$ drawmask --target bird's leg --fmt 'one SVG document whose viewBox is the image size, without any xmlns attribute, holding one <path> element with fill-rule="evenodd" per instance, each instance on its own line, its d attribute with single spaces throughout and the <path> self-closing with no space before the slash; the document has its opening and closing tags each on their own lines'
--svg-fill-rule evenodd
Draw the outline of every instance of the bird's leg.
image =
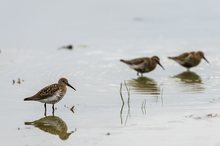
<svg viewBox="0 0 220 146">
<path fill-rule="evenodd" d="M 54 117 L 54 103 L 52 106 L 52 113 Z"/>
<path fill-rule="evenodd" d="M 139 76 L 139 72 L 137 72 L 137 76 Z"/>
<path fill-rule="evenodd" d="M 141 77 L 143 77 L 143 73 L 141 73 Z"/>
<path fill-rule="evenodd" d="M 47 109 L 46 108 L 46 102 L 44 105 L 45 113 L 44 111 L 44 116 L 46 116 Z"/>
</svg>

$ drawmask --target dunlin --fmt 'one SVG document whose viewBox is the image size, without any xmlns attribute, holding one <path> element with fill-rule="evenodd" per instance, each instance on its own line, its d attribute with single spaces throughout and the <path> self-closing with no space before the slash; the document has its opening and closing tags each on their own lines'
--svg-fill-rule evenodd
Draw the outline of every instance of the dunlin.
<svg viewBox="0 0 220 146">
<path fill-rule="evenodd" d="M 155 56 L 151 57 L 147 57 L 137 58 L 129 60 L 125 60 L 121 59 L 120 61 L 126 64 L 136 71 L 137 71 L 137 74 L 138 76 L 140 72 L 141 76 L 143 76 L 143 73 L 147 73 L 152 71 L 156 68 L 157 64 L 161 66 L 162 70 L 163 69 L 165 68 L 161 65 L 160 60 L 158 56 Z"/>
<path fill-rule="evenodd" d="M 180 64 L 182 66 L 186 68 L 187 68 L 187 70 L 200 64 L 202 58 L 203 59 L 208 63 L 210 62 L 205 58 L 205 57 L 204 53 L 201 51 L 193 52 L 195 51 L 191 52 L 184 53 L 178 56 L 172 57 L 168 57 L 168 58 L 173 60 Z"/>
<path fill-rule="evenodd" d="M 65 94 L 67 89 L 66 86 L 68 86 L 75 90 L 77 90 L 69 84 L 67 79 L 65 78 L 60 78 L 58 82 L 58 83 L 53 84 L 46 87 L 42 89 L 34 95 L 30 97 L 24 99 L 24 101 L 37 101 L 43 103 L 44 103 L 45 113 L 46 116 L 46 104 L 52 104 L 53 113 L 54 115 L 54 104 L 58 102 L 63 98 Z"/>
</svg>

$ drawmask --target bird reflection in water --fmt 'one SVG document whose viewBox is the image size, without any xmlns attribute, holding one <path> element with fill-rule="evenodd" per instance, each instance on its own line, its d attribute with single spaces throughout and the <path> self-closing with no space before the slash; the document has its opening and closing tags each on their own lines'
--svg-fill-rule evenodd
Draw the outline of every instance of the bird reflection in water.
<svg viewBox="0 0 220 146">
<path fill-rule="evenodd" d="M 202 82 L 202 80 L 200 76 L 194 72 L 188 71 L 184 71 L 186 72 L 183 72 L 179 74 L 174 76 L 176 78 L 177 78 L 186 83 L 197 83 L 201 84 Z"/>
<path fill-rule="evenodd" d="M 196 92 L 205 90 L 204 89 L 202 79 L 199 75 L 194 72 L 188 71 L 184 71 L 186 72 L 183 72 L 174 76 L 174 78 L 180 79 L 178 80 L 184 85 L 188 85 L 184 87 L 190 87 L 188 88 L 192 90 L 190 91 Z"/>
<path fill-rule="evenodd" d="M 76 131 L 68 132 L 67 133 L 68 128 L 65 122 L 60 118 L 56 116 L 47 116 L 42 118 L 41 118 L 37 120 L 30 122 L 26 122 L 23 124 L 28 125 L 32 125 L 40 129 L 45 132 L 55 135 L 58 135 L 61 140 L 67 140 L 71 134 L 75 132 Z"/>
<path fill-rule="evenodd" d="M 131 89 L 132 90 L 138 93 L 143 94 L 158 95 L 160 94 L 160 88 L 156 82 L 156 81 L 153 80 L 153 79 L 145 77 L 139 77 L 136 79 L 128 80 L 127 82 L 129 87 L 130 85 Z"/>
<path fill-rule="evenodd" d="M 139 94 L 147 95 L 147 97 L 154 97 L 152 98 L 147 98 L 151 101 L 149 102 L 153 102 L 158 103 L 159 99 L 161 102 L 161 106 L 163 106 L 163 89 L 152 79 L 145 77 L 141 76 L 143 77 L 138 77 L 137 79 L 133 79 L 125 81 L 124 84 L 125 87 L 123 91 L 122 87 L 123 83 L 120 84 L 120 96 L 122 101 L 122 105 L 120 110 L 120 114 L 121 124 L 122 125 L 126 126 L 128 120 L 130 116 L 131 107 L 130 104 L 130 91 L 133 91 Z M 146 109 L 147 99 L 143 99 L 145 100 L 142 102 L 140 109 L 141 107 L 142 114 L 146 115 Z M 127 109 L 126 118 L 124 119 L 123 115 L 124 105 L 127 104 Z M 126 100 L 126 93 L 127 95 L 127 103 Z M 126 90 L 126 92 L 123 96 L 123 94 Z M 125 94 L 125 98 L 124 96 Z"/>
</svg>

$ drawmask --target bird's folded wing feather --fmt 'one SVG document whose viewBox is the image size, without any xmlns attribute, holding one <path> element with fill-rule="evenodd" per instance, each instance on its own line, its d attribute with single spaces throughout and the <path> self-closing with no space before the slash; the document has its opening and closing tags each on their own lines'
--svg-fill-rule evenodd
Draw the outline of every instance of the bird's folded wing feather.
<svg viewBox="0 0 220 146">
<path fill-rule="evenodd" d="M 177 58 L 181 61 L 183 61 L 188 57 L 190 53 L 184 53 L 174 58 Z"/>
<path fill-rule="evenodd" d="M 53 84 L 51 85 L 46 87 L 40 90 L 35 96 L 35 98 L 40 97 L 40 99 L 44 99 L 48 97 L 53 96 L 55 92 L 59 90 L 59 85 L 57 84 Z M 37 95 L 39 96 L 36 96 Z"/>
<path fill-rule="evenodd" d="M 143 58 L 139 58 L 130 60 L 130 64 L 133 65 L 139 65 L 146 62 L 144 61 L 149 58 L 143 57 Z"/>
<path fill-rule="evenodd" d="M 132 63 L 131 68 L 135 69 L 139 69 L 137 70 L 142 69 L 143 69 L 148 67 L 150 62 L 149 63 L 148 59 L 143 59 L 143 60 L 137 63 L 138 64 L 133 64 Z"/>
</svg>

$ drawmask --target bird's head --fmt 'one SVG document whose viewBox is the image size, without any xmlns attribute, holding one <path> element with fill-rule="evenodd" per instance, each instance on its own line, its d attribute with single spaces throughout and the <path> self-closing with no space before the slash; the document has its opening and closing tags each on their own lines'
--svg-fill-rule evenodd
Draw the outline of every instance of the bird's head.
<svg viewBox="0 0 220 146">
<path fill-rule="evenodd" d="M 153 55 L 152 60 L 158 64 L 163 70 L 165 70 L 161 63 L 160 64 L 160 60 L 158 56 L 154 56 Z"/>
<path fill-rule="evenodd" d="M 63 84 L 68 86 L 73 89 L 76 90 L 73 86 L 69 84 L 67 79 L 65 78 L 60 78 L 58 82 L 59 84 Z"/>
</svg>

